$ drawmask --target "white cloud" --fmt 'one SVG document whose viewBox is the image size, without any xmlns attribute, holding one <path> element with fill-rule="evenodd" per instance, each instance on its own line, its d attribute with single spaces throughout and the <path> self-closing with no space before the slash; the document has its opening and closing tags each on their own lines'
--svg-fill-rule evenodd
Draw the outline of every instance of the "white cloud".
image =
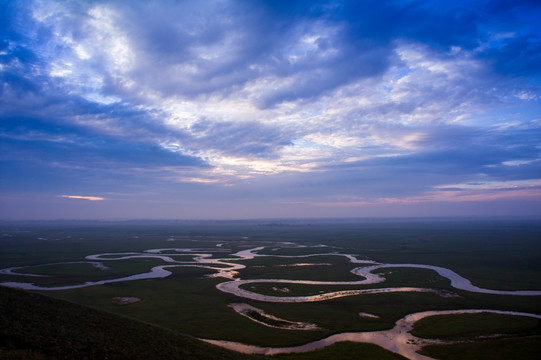
<svg viewBox="0 0 541 360">
<path fill-rule="evenodd" d="M 507 105 L 510 97 L 515 101 L 535 101 L 535 89 L 515 88 L 490 76 L 483 59 L 475 55 L 481 48 L 473 50 L 457 45 L 443 51 L 405 38 L 384 43 L 359 40 L 354 45 L 344 40 L 349 34 L 346 23 L 323 18 L 313 19 L 307 18 L 293 25 L 283 24 L 280 33 L 264 33 L 269 28 L 257 27 L 258 15 L 239 12 L 233 4 L 221 3 L 208 5 L 180 4 L 169 7 L 159 3 L 127 5 L 123 3 L 80 3 L 75 11 L 68 9 L 73 3 L 37 1 L 33 12 L 36 20 L 54 29 L 51 41 L 42 49 L 48 61 L 48 73 L 71 93 L 98 104 L 130 103 L 138 110 L 149 113 L 147 122 L 112 116 L 73 116 L 73 123 L 115 136 L 130 136 L 139 128 L 155 127 L 161 130 L 141 130 L 141 137 L 170 152 L 199 157 L 220 171 L 212 177 L 193 175 L 175 178 L 193 182 L 229 181 L 236 176 L 241 179 L 259 175 L 321 171 L 331 164 L 351 163 L 420 153 L 451 144 L 453 139 L 445 141 L 435 128 L 448 130 L 475 124 L 476 129 L 488 129 L 494 125 L 478 115 Z M 526 164 L 524 159 L 511 158 L 502 165 Z M 490 41 L 504 41 L 513 35 L 501 33 Z M 263 34 L 268 36 L 267 41 L 260 41 Z M 56 55 L 54 47 L 64 49 Z"/>
</svg>

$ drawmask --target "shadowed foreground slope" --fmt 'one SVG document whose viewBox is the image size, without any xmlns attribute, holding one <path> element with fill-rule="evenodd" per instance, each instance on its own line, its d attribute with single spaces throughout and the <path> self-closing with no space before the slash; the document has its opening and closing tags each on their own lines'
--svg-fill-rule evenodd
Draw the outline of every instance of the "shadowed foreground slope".
<svg viewBox="0 0 541 360">
<path fill-rule="evenodd" d="M 185 360 L 200 359 L 254 359 L 260 358 L 231 352 L 205 344 L 195 339 L 161 328 L 82 306 L 36 294 L 4 287 L 0 287 L 0 359 L 7 359 L 140 359 L 181 359 Z"/>
</svg>

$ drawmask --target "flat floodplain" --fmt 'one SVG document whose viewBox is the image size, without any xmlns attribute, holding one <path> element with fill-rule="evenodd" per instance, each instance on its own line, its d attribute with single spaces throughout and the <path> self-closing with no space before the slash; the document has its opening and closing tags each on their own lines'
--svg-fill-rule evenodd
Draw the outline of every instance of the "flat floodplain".
<svg viewBox="0 0 541 360">
<path fill-rule="evenodd" d="M 541 291 L 541 223 L 532 221 L 307 221 L 271 223 L 253 221 L 235 222 L 184 222 L 38 223 L 0 224 L 0 282 L 11 286 L 15 283 L 33 284 L 34 290 L 43 294 L 115 313 L 203 339 L 234 342 L 261 348 L 301 347 L 305 344 L 345 333 L 381 332 L 382 339 L 408 315 L 430 311 L 441 312 L 479 310 L 512 312 L 516 314 L 458 314 L 432 315 L 412 322 L 411 338 L 421 345 L 399 354 L 380 348 L 376 352 L 388 353 L 390 358 L 463 358 L 461 351 L 479 353 L 488 343 L 505 348 L 523 344 L 522 358 L 541 352 L 541 296 L 536 294 L 520 295 L 512 291 Z M 325 356 L 349 349 L 374 349 L 367 339 L 360 343 L 338 342 L 327 348 L 314 351 L 313 356 Z M 435 268 L 444 268 L 471 282 L 475 288 L 501 291 L 503 293 L 486 293 L 459 288 L 453 285 L 451 279 L 439 274 Z M 258 310 L 249 317 L 240 315 L 230 305 L 243 303 Z M 290 330 L 280 324 L 304 323 L 316 325 L 312 330 Z M 282 355 L 288 358 L 307 358 L 305 353 Z M 362 269 L 378 265 L 386 265 L 364 273 Z M 440 329 L 452 329 L 452 333 L 446 334 Z M 124 302 L 123 298 L 138 300 Z"/>
</svg>

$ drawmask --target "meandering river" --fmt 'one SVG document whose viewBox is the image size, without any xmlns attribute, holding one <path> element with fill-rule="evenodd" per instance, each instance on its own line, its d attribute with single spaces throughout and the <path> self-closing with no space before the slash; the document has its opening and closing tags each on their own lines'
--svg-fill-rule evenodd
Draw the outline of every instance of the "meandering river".
<svg viewBox="0 0 541 360">
<path fill-rule="evenodd" d="M 367 294 L 401 292 L 431 292 L 443 296 L 453 296 L 447 292 L 430 288 L 408 287 L 369 288 L 328 292 L 307 296 L 277 296 L 265 295 L 241 288 L 242 284 L 271 283 L 317 285 L 345 285 L 349 286 L 374 284 L 384 282 L 386 277 L 373 271 L 384 268 L 412 268 L 429 269 L 450 280 L 452 288 L 473 292 L 498 295 L 529 296 L 541 296 L 541 291 L 507 291 L 481 288 L 472 284 L 469 280 L 449 269 L 437 266 L 421 264 L 383 264 L 368 260 L 358 259 L 355 254 L 321 253 L 293 256 L 261 254 L 265 247 L 261 246 L 236 252 L 224 258 L 212 258 L 215 252 L 225 252 L 220 245 L 220 250 L 181 248 L 150 249 L 143 252 L 93 254 L 86 256 L 85 261 L 63 263 L 61 264 L 87 263 L 98 269 L 107 269 L 104 262 L 144 258 L 160 259 L 168 265 L 154 266 L 147 272 L 113 279 L 85 282 L 80 284 L 48 287 L 26 282 L 2 282 L 0 285 L 24 289 L 45 291 L 66 290 L 118 282 L 163 278 L 173 274 L 169 269 L 177 267 L 196 267 L 214 270 L 213 277 L 221 277 L 229 280 L 220 283 L 216 286 L 219 291 L 230 293 L 242 298 L 265 302 L 289 302 L 293 303 L 325 301 L 342 297 Z M 373 332 L 352 332 L 332 335 L 326 338 L 299 346 L 282 348 L 262 347 L 220 340 L 202 339 L 204 341 L 226 348 L 245 353 L 272 354 L 313 351 L 341 341 L 350 341 L 372 343 L 411 359 L 418 360 L 431 359 L 416 352 L 425 345 L 442 343 L 440 341 L 417 338 L 409 333 L 414 323 L 424 317 L 437 315 L 487 312 L 520 316 L 528 316 L 541 319 L 541 315 L 505 311 L 472 309 L 466 310 L 430 311 L 411 314 L 397 321 L 393 329 Z M 241 279 L 238 275 L 238 271 L 247 267 L 239 262 L 260 257 L 304 258 L 323 255 L 341 256 L 348 259 L 350 263 L 363 266 L 356 267 L 350 271 L 363 279 L 355 281 L 329 281 L 270 279 Z M 38 275 L 24 272 L 24 266 L 1 269 L 0 273 L 5 275 L 43 277 L 47 275 Z M 175 256 L 192 255 L 191 261 L 175 260 Z M 59 265 L 55 263 L 38 266 Z"/>
<path fill-rule="evenodd" d="M 217 340 L 201 339 L 206 342 L 228 349 L 248 354 L 277 355 L 275 354 L 309 352 L 322 349 L 335 343 L 347 341 L 374 344 L 412 360 L 434 360 L 434 359 L 417 353 L 422 347 L 429 345 L 446 344 L 454 343 L 451 341 L 444 341 L 432 339 L 427 339 L 416 337 L 410 333 L 415 322 L 423 318 L 431 316 L 440 315 L 483 313 L 492 313 L 519 316 L 523 316 L 541 319 L 541 315 L 518 312 L 481 309 L 465 310 L 429 311 L 411 314 L 397 321 L 392 329 L 383 331 L 365 332 L 350 332 L 337 334 L 299 346 L 287 347 L 262 347 L 234 342 Z"/>
</svg>

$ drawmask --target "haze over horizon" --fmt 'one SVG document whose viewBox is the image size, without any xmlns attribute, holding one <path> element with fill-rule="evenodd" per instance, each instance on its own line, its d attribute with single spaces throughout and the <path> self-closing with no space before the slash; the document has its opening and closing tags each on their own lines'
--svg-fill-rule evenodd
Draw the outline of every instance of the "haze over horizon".
<svg viewBox="0 0 541 360">
<path fill-rule="evenodd" d="M 215 219 L 343 217 L 510 216 L 541 216 L 541 2 L 535 1 L 484 0 L 480 1 L 143 1 L 5 1 L 0 3 L 0 219 Z"/>
</svg>

